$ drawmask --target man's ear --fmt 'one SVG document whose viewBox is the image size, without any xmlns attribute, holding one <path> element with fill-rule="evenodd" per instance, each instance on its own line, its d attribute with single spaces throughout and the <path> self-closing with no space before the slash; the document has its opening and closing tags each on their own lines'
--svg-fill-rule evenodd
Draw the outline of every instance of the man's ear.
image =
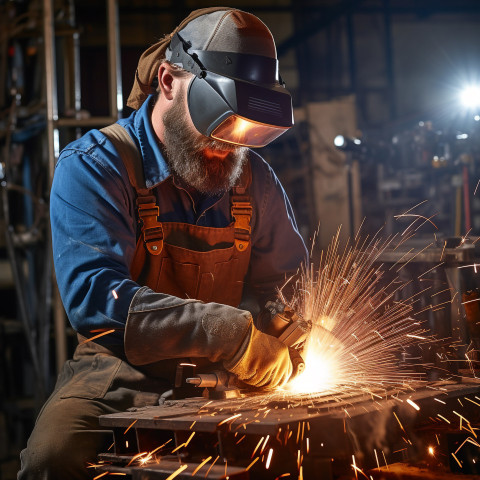
<svg viewBox="0 0 480 480">
<path fill-rule="evenodd" d="M 169 100 L 173 100 L 173 88 L 174 78 L 171 72 L 171 66 L 167 63 L 163 62 L 160 66 L 158 70 L 158 86 L 160 90 L 163 97 Z"/>
</svg>

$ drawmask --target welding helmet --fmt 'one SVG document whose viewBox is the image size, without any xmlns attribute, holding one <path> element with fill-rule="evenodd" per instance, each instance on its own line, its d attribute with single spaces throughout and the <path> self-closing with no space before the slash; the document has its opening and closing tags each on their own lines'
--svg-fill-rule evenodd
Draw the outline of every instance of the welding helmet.
<svg viewBox="0 0 480 480">
<path fill-rule="evenodd" d="M 166 52 L 166 59 L 176 65 L 193 74 L 188 89 L 187 99 L 189 112 L 194 126 L 201 134 L 224 142 L 251 147 L 263 147 L 285 132 L 293 125 L 293 113 L 291 96 L 279 76 L 275 45 L 271 34 L 267 27 L 255 16 L 238 10 L 232 9 L 203 15 L 192 21 L 185 27 L 173 35 Z"/>
</svg>

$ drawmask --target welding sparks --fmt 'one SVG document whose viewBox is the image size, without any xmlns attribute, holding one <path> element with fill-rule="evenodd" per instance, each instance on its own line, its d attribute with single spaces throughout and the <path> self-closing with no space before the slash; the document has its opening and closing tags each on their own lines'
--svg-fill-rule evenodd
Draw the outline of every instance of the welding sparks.
<svg viewBox="0 0 480 480">
<path fill-rule="evenodd" d="M 182 465 L 174 472 L 169 476 L 165 479 L 168 480 L 172 480 L 176 477 L 182 472 L 186 469 L 188 468 L 188 464 L 183 464 L 185 465 Z"/>
<path fill-rule="evenodd" d="M 196 475 L 196 474 L 206 463 L 212 459 L 212 456 L 209 456 L 198 465 L 192 473 L 192 476 Z"/>
<path fill-rule="evenodd" d="M 407 399 L 406 402 L 410 404 L 415 410 L 419 411 L 420 409 L 420 407 L 414 402 L 410 399 Z"/>
<path fill-rule="evenodd" d="M 102 331 L 102 333 L 100 333 L 79 343 L 79 345 L 82 345 L 89 342 L 101 337 L 109 334 L 115 332 L 115 329 L 109 329 L 111 330 Z"/>
<path fill-rule="evenodd" d="M 271 448 L 270 447 L 267 459 L 265 466 L 266 469 L 268 470 L 270 466 L 271 460 L 273 453 L 273 449 Z"/>
<path fill-rule="evenodd" d="M 382 241 L 375 237 L 369 241 L 357 239 L 354 244 L 348 245 L 340 252 L 339 230 L 328 249 L 321 253 L 318 269 L 312 266 L 301 273 L 295 297 L 288 303 L 304 318 L 311 322 L 311 329 L 302 355 L 305 361 L 305 370 L 286 387 L 290 391 L 298 393 L 310 393 L 340 390 L 370 391 L 374 387 L 397 386 L 404 389 L 405 384 L 420 379 L 420 375 L 409 370 L 399 363 L 399 354 L 420 340 L 428 341 L 424 330 L 411 319 L 413 298 L 398 302 L 396 295 L 404 285 L 396 279 L 384 279 L 385 274 L 375 263 L 383 252 L 392 245 L 393 239 Z"/>
</svg>

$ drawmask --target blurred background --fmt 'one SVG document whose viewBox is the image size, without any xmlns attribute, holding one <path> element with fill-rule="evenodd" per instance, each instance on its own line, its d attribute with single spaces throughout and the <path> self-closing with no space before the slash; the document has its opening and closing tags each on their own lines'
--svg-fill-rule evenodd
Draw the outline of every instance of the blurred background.
<svg viewBox="0 0 480 480">
<path fill-rule="evenodd" d="M 414 214 L 425 218 L 416 236 L 417 247 L 433 240 L 437 248 L 457 248 L 468 242 L 472 248 L 456 261 L 475 262 L 475 243 L 480 233 L 480 4 L 479 0 L 269 0 L 218 2 L 143 0 L 0 0 L 0 231 L 0 478 L 13 478 L 18 465 L 18 452 L 25 444 L 39 409 L 55 382 L 58 369 L 73 350 L 75 338 L 64 314 L 53 276 L 48 212 L 49 188 L 59 150 L 89 129 L 105 126 L 130 113 L 126 103 L 140 53 L 172 29 L 193 9 L 217 5 L 233 6 L 256 14 L 269 26 L 276 40 L 282 78 L 293 95 L 296 127 L 259 153 L 274 167 L 291 200 L 303 238 L 309 246 L 315 234 L 318 247 L 325 247 L 340 226 L 343 242 L 360 228 L 365 235 L 373 235 L 380 229 L 385 236 L 403 232 Z"/>
</svg>

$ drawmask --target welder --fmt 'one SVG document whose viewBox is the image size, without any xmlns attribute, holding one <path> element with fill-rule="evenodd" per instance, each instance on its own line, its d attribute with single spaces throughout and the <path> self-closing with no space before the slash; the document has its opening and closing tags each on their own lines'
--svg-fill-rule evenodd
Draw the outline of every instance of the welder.
<svg viewBox="0 0 480 480">
<path fill-rule="evenodd" d="M 53 393 L 40 414 L 22 457 L 19 479 L 90 478 L 96 474 L 87 463 L 95 463 L 98 452 L 107 451 L 112 441 L 111 432 L 101 429 L 97 417 L 134 407 L 158 404 L 160 396 L 171 388 L 179 363 L 188 361 L 204 372 L 220 367 L 251 387 L 270 389 L 286 384 L 293 370 L 289 349 L 280 339 L 266 333 L 269 324 L 256 325 L 251 314 L 277 297 L 278 291 L 308 257 L 284 189 L 270 167 L 253 149 L 266 145 L 293 126 L 292 99 L 280 76 L 274 40 L 268 28 L 257 17 L 245 12 L 224 7 L 195 10 L 170 34 L 144 52 L 139 61 L 128 105 L 134 109 L 131 116 L 103 129 L 91 131 L 62 150 L 56 167 L 51 194 L 51 218 L 56 276 L 64 307 L 80 341 L 72 359 L 65 364 Z"/>
</svg>

